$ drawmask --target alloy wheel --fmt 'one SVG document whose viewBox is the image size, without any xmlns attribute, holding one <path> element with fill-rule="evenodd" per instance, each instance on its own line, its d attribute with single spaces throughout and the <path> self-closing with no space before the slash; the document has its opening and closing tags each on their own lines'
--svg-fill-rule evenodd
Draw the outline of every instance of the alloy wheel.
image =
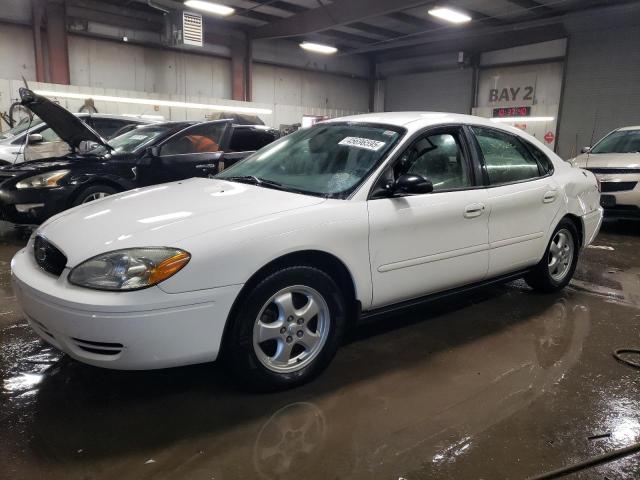
<svg viewBox="0 0 640 480">
<path fill-rule="evenodd" d="M 573 262 L 574 252 L 574 243 L 572 234 L 566 229 L 560 229 L 555 235 L 552 240 L 549 248 L 548 263 L 549 274 L 555 282 L 559 282 L 563 280 L 570 270 Z"/>
<path fill-rule="evenodd" d="M 83 204 L 86 203 L 96 200 L 104 198 L 110 195 L 109 193 L 105 192 L 96 192 L 91 194 L 90 194 L 85 197 L 82 202 Z"/>
<path fill-rule="evenodd" d="M 272 296 L 262 307 L 255 321 L 253 331 L 253 347 L 258 360 L 269 370 L 279 373 L 288 373 L 302 369 L 309 364 L 318 356 L 327 340 L 330 328 L 330 314 L 328 305 L 320 293 L 307 286 L 296 285 L 282 289 Z"/>
</svg>

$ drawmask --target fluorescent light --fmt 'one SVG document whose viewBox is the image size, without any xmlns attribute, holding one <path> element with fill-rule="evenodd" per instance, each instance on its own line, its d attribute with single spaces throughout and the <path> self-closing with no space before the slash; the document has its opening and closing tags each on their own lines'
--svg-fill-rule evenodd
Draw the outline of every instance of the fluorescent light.
<svg viewBox="0 0 640 480">
<path fill-rule="evenodd" d="M 437 7 L 439 8 L 434 8 L 428 11 L 429 14 L 438 18 L 445 20 L 449 22 L 458 24 L 463 23 L 469 22 L 472 18 L 470 16 L 462 12 L 445 7 Z"/>
<path fill-rule="evenodd" d="M 233 8 L 228 6 L 201 0 L 188 0 L 184 2 L 185 6 L 217 15 L 223 16 L 227 16 L 233 14 L 236 10 Z"/>
<path fill-rule="evenodd" d="M 332 46 L 314 43 L 308 42 L 304 42 L 300 44 L 300 48 L 311 51 L 324 54 L 333 54 L 337 52 L 337 48 Z"/>
<path fill-rule="evenodd" d="M 160 115 L 139 114 L 125 113 L 121 116 L 136 118 L 154 120 L 164 120 L 164 116 Z"/>
<path fill-rule="evenodd" d="M 529 123 L 536 122 L 550 122 L 556 119 L 553 117 L 537 117 L 531 116 L 533 117 L 501 117 L 491 118 L 490 120 L 497 123 L 504 123 L 525 122 Z"/>
<path fill-rule="evenodd" d="M 269 115 L 273 113 L 271 109 L 249 107 L 245 107 L 230 105 L 214 105 L 162 100 L 139 98 L 120 97 L 101 95 L 95 95 L 87 93 L 78 93 L 54 91 L 42 90 L 36 90 L 35 93 L 49 97 L 54 97 L 76 99 L 84 100 L 90 98 L 96 101 L 127 103 L 140 105 L 161 106 L 179 108 L 183 108 L 207 110 L 213 110 L 240 113 L 255 114 L 264 114 Z"/>
</svg>

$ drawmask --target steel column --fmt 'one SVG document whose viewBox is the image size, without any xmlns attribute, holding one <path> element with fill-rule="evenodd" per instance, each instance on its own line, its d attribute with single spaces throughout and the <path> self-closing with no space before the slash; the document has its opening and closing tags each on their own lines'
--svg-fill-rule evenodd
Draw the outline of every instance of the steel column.
<svg viewBox="0 0 640 480">
<path fill-rule="evenodd" d="M 65 17 L 65 2 L 49 0 L 46 7 L 47 19 L 47 34 L 51 82 L 57 84 L 62 84 L 66 85 L 70 84 L 69 61 L 68 54 L 67 35 Z"/>
</svg>

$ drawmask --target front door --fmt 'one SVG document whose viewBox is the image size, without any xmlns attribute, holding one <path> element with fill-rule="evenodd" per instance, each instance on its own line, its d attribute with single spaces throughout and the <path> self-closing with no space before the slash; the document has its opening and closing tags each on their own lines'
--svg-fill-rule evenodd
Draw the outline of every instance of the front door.
<svg viewBox="0 0 640 480">
<path fill-rule="evenodd" d="M 370 229 L 370 259 L 373 288 L 373 308 L 403 301 L 481 280 L 486 276 L 488 265 L 488 229 L 487 190 L 478 186 L 474 178 L 469 146 L 460 127 L 448 127 L 428 131 L 416 139 L 384 173 L 379 183 L 388 183 L 405 173 L 422 174 L 434 184 L 433 193 L 393 197 L 376 194 L 368 202 Z"/>
<path fill-rule="evenodd" d="M 196 125 L 186 129 L 174 135 L 161 145 L 157 157 L 152 159 L 146 167 L 147 171 L 144 177 L 148 179 L 147 183 L 152 184 L 180 180 L 195 177 L 205 177 L 218 173 L 219 163 L 223 155 L 223 149 L 230 123 L 226 121 L 216 121 Z"/>
</svg>

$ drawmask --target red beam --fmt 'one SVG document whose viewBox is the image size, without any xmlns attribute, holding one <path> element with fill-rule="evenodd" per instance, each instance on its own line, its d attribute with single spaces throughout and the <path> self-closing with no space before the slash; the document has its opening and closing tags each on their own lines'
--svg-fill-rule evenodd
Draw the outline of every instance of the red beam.
<svg viewBox="0 0 640 480">
<path fill-rule="evenodd" d="M 48 0 L 46 9 L 47 17 L 47 33 L 51 82 L 57 84 L 70 85 L 70 80 L 67 35 L 65 19 L 65 6 L 63 2 Z"/>
</svg>

